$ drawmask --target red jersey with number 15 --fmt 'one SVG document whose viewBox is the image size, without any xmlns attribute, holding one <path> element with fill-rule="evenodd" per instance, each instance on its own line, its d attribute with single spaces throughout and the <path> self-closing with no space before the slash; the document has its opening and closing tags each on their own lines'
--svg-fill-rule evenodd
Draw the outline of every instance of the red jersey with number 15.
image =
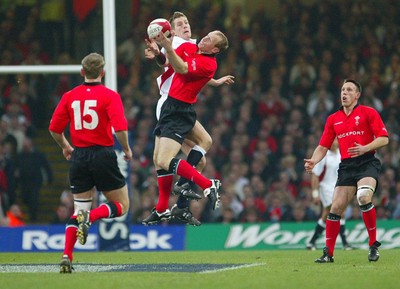
<svg viewBox="0 0 400 289">
<path fill-rule="evenodd" d="M 371 142 L 378 137 L 388 137 L 388 132 L 378 112 L 374 108 L 362 105 L 356 105 L 351 113 L 347 117 L 342 108 L 329 116 L 326 122 L 324 130 L 319 144 L 329 149 L 333 142 L 335 137 L 337 136 L 342 160 L 351 157 L 348 153 L 348 148 L 354 147 L 356 142 L 361 145 L 365 145 Z M 374 151 L 370 153 L 376 153 Z"/>
<path fill-rule="evenodd" d="M 198 49 L 197 45 L 189 42 L 187 42 L 182 44 L 175 50 L 176 54 L 182 58 L 182 60 L 188 64 L 188 73 L 186 74 L 175 73 L 174 77 L 173 77 L 169 95 L 174 98 L 187 103 L 195 103 L 197 100 L 197 95 L 210 79 L 212 79 L 217 69 L 217 63 L 214 55 L 197 54 Z"/>
<path fill-rule="evenodd" d="M 124 114 L 124 109 L 120 95 L 114 91 L 106 87 L 100 83 L 85 83 L 65 93 L 62 97 L 54 112 L 50 123 L 49 130 L 58 133 L 62 133 L 70 122 L 70 132 L 72 145 L 76 147 L 105 146 L 114 146 L 114 139 L 112 133 L 112 127 L 115 131 L 128 130 L 127 121 Z"/>
</svg>

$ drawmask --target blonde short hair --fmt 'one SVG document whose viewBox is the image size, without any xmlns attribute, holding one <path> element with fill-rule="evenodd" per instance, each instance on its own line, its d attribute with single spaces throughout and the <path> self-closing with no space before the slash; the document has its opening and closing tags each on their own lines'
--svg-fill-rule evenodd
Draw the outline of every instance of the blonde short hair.
<svg viewBox="0 0 400 289">
<path fill-rule="evenodd" d="M 101 55 L 97 53 L 90 53 L 90 54 L 83 58 L 82 62 L 81 62 L 83 70 L 84 70 L 85 77 L 88 79 L 95 79 L 99 77 L 103 70 L 105 63 L 104 57 Z"/>
</svg>

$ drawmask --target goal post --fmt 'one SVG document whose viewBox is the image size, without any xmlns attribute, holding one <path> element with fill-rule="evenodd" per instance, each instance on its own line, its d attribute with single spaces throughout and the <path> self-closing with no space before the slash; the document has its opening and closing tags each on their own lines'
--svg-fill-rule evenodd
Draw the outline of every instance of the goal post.
<svg viewBox="0 0 400 289">
<path fill-rule="evenodd" d="M 75 73 L 80 71 L 81 67 L 81 65 L 10 65 L 6 66 L 0 65 L 0 74 L 18 74 L 22 73 L 27 74 L 32 74 L 41 73 L 48 74 L 71 73 Z"/>
</svg>

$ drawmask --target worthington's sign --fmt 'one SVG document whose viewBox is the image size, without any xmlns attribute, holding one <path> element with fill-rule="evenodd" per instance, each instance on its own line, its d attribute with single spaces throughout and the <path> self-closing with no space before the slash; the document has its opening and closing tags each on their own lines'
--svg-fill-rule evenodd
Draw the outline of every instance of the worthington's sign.
<svg viewBox="0 0 400 289">
<path fill-rule="evenodd" d="M 197 250 L 215 250 L 272 249 L 304 249 L 306 244 L 313 234 L 315 226 L 315 222 L 306 222 L 302 223 L 271 223 L 249 224 L 225 225 L 210 225 L 202 227 L 202 231 L 195 228 L 188 228 L 187 241 L 188 249 Z M 377 238 L 382 244 L 382 248 L 400 248 L 400 222 L 396 220 L 378 222 Z M 347 239 L 351 245 L 357 248 L 368 249 L 368 235 L 363 222 L 346 221 Z M 318 248 L 323 248 L 325 243 L 325 235 L 322 235 L 317 242 Z M 338 248 L 342 247 L 340 235 L 338 236 L 337 243 Z"/>
</svg>

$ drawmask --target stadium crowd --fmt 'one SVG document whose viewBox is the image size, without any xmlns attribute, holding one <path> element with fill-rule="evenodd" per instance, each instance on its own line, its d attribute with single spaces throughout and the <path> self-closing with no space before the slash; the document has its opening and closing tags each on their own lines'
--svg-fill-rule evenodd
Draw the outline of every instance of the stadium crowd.
<svg viewBox="0 0 400 289">
<path fill-rule="evenodd" d="M 174 11 L 183 11 L 193 25 L 192 32 L 199 39 L 207 32 L 216 29 L 223 31 L 229 39 L 230 47 L 219 59 L 218 76 L 230 74 L 235 76 L 235 84 L 218 88 L 206 87 L 201 94 L 196 108 L 198 118 L 212 136 L 213 143 L 208 155 L 204 176 L 222 179 L 221 207 L 215 211 L 208 207 L 207 200 L 191 201 L 191 212 L 202 222 L 269 222 L 318 220 L 320 206 L 312 201 L 309 175 L 305 172 L 303 159 L 310 156 L 320 137 L 327 116 L 340 105 L 340 86 L 345 78 L 357 79 L 364 86 L 360 103 L 375 107 L 381 114 L 390 134 L 390 145 L 378 151 L 378 156 L 383 164 L 378 190 L 374 198 L 378 219 L 400 219 L 400 151 L 399 147 L 400 107 L 400 18 L 400 6 L 395 0 L 371 1 L 347 1 L 341 0 L 311 1 L 307 6 L 298 0 L 276 1 L 277 8 L 272 15 L 260 5 L 251 11 L 243 5 L 234 5 L 225 0 L 182 1 L 117 1 L 116 5 L 129 4 L 130 27 L 118 32 L 117 46 L 118 78 L 118 89 L 123 99 L 132 139 L 134 159 L 131 163 L 132 174 L 130 174 L 132 223 L 140 223 L 155 205 L 158 193 L 152 158 L 154 139 L 152 132 L 155 125 L 155 106 L 159 96 L 155 79 L 161 72 L 155 63 L 149 63 L 144 57 L 144 41 L 147 24 L 154 18 L 169 18 Z M 76 64 L 78 59 L 92 51 L 103 53 L 101 1 L 57 1 L 3 1 L 0 5 L 0 65 L 40 64 Z M 80 76 L 71 74 L 51 75 L 0 75 L 0 158 L 1 162 L 0 179 L 1 194 L 15 197 L 7 188 L 7 162 L 12 162 L 25 136 L 34 137 L 36 128 L 47 127 L 49 116 L 62 94 L 81 81 Z M 347 210 L 347 219 L 360 219 L 360 211 L 356 200 Z M 15 151 L 8 149 L 9 139 L 13 139 Z M 122 19 L 117 17 L 117 31 Z M 171 196 L 171 204 L 176 202 Z"/>
</svg>

